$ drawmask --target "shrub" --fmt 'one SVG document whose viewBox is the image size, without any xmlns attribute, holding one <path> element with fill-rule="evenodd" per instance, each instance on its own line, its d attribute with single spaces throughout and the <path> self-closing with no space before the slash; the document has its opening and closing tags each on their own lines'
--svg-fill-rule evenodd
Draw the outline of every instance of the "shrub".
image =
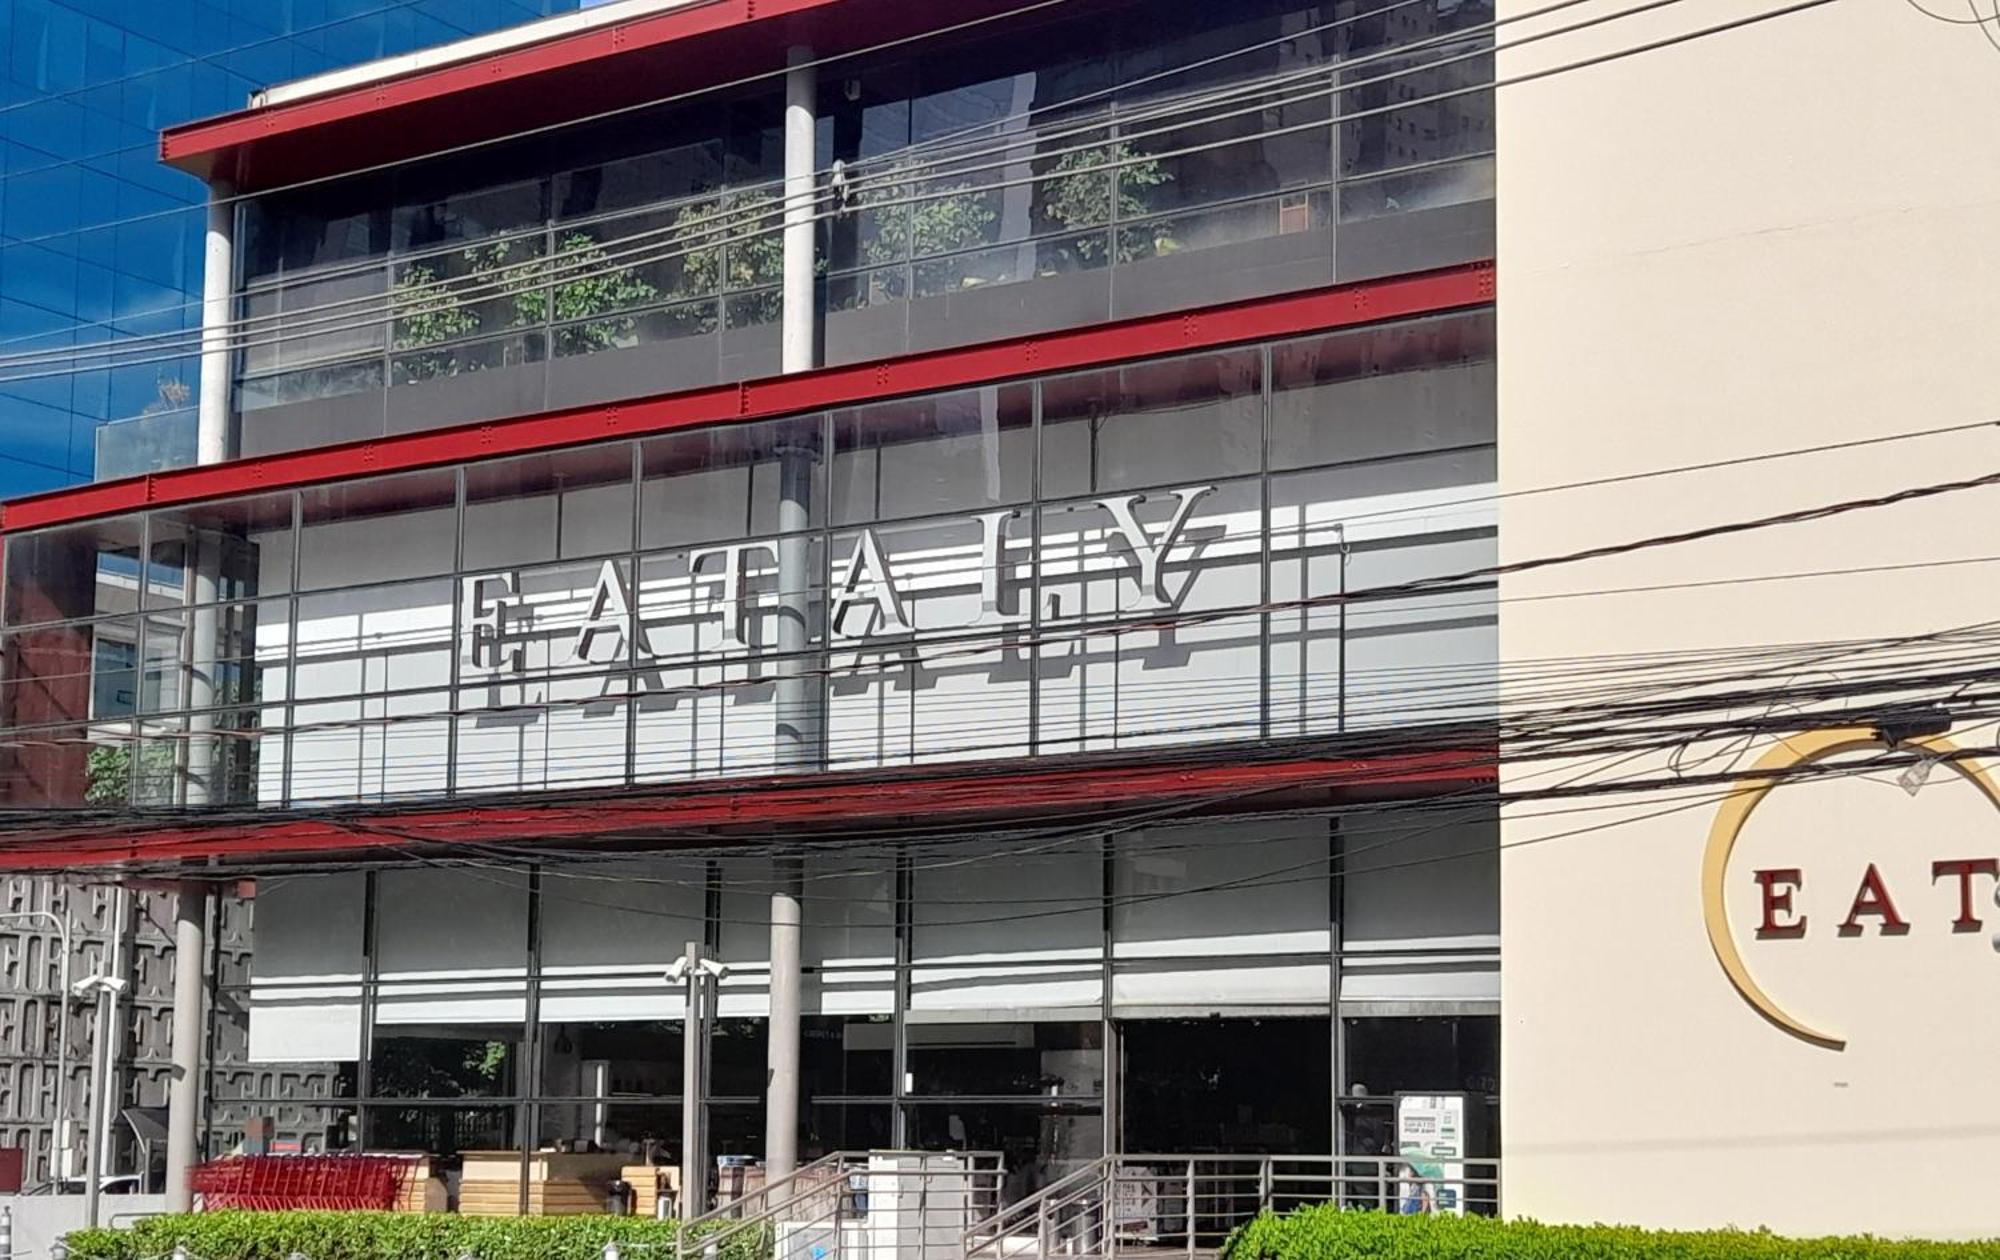
<svg viewBox="0 0 2000 1260">
<path fill-rule="evenodd" d="M 1468 1216 L 1401 1216 L 1378 1212 L 1346 1211 L 1327 1205 L 1304 1208 L 1282 1216 L 1265 1213 L 1235 1231 L 1223 1245 L 1223 1260 L 1543 1260 L 2000 1260 L 2000 1241 L 1954 1243 L 1890 1240 L 1867 1237 L 1792 1239 L 1761 1231 L 1655 1232 L 1631 1227 L 1548 1225 L 1526 1220 L 1504 1221 Z"/>
<path fill-rule="evenodd" d="M 672 1260 L 677 1226 L 672 1222 L 600 1215 L 514 1218 L 466 1217 L 448 1214 L 326 1211 L 221 1212 L 147 1218 L 127 1230 L 74 1230 L 66 1239 L 74 1260 L 136 1260 L 165 1255 L 184 1245 L 191 1260 L 285 1260 L 296 1253 L 312 1260 L 454 1260 L 469 1254 L 484 1260 L 595 1260 L 607 1242 L 617 1241 L 630 1260 Z M 720 1249 L 720 1260 L 769 1260 L 774 1247 L 770 1229 L 761 1226 L 735 1233 Z"/>
</svg>

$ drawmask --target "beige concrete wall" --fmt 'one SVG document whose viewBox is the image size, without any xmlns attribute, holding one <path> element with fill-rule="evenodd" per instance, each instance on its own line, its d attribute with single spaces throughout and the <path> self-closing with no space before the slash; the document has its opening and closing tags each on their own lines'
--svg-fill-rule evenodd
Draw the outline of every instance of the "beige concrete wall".
<svg viewBox="0 0 2000 1260">
<path fill-rule="evenodd" d="M 1972 28 L 1930 21 L 1897 0 L 1838 0 L 1822 8 L 1662 51 L 1499 90 L 1500 459 L 1505 492 L 2000 417 L 2000 54 Z M 1698 884 L 1712 792 L 1649 796 L 1509 807 L 1503 840 L 1505 1206 L 1538 1219 L 1950 1236 L 2000 1235 L 2000 967 L 1991 879 L 1978 884 L 1983 930 L 1955 933 L 1956 886 L 1928 878 L 1935 858 L 2000 856 L 2000 815 L 1943 772 L 1915 798 L 1877 778 L 1784 788 L 1750 823 L 1728 877 L 1730 915 L 1752 973 L 1799 1017 L 1845 1034 L 1841 1051 L 1796 1040 L 1757 1015 L 1728 982 L 1705 937 Z M 1988 489 L 1745 535 L 1521 574 L 1503 581 L 1502 654 L 1512 669 L 1532 660 L 1912 634 L 1999 618 L 2000 492 Z M 1502 560 L 1515 561 L 2000 469 L 2000 430 L 1986 430 L 1502 501 Z M 1760 10 L 1737 0 L 1686 0 L 1667 9 L 1503 53 L 1501 79 Z M 1757 941 L 1752 869 L 1801 866 L 1804 939 Z M 1835 932 L 1868 862 L 1877 861 L 1912 929 L 1903 937 Z M 1510 765 L 1508 789 L 1665 771 L 1665 756 L 1616 765 Z M 1809 661 L 1800 652 L 1766 681 L 1855 676 L 1865 656 Z M 1623 7 L 1594 3 L 1501 29 L 1500 42 Z M 1691 740 L 1682 763 L 1708 770 L 1731 765 L 1715 741 Z M 1538 686 L 1509 686 L 1509 703 L 1530 703 Z M 1991 724 L 1965 736 L 1991 747 Z"/>
</svg>

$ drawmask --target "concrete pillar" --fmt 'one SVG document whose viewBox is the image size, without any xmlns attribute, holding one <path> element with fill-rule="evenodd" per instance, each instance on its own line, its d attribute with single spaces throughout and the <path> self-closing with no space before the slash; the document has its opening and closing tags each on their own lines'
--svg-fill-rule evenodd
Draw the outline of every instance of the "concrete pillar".
<svg viewBox="0 0 2000 1260">
<path fill-rule="evenodd" d="M 812 769 L 817 763 L 819 679 L 805 655 L 811 644 L 812 570 L 809 528 L 816 450 L 806 447 L 781 452 L 778 562 L 779 592 L 776 646 L 780 654 L 775 701 L 775 769 Z M 816 73 L 809 48 L 790 49 L 785 109 L 782 366 L 787 374 L 817 367 L 817 319 L 815 288 Z M 767 1184 L 788 1176 L 796 1169 L 799 1114 L 802 859 L 780 858 L 778 880 L 771 899 L 766 1155 Z"/>
<path fill-rule="evenodd" d="M 767 1121 L 765 1151 L 767 1184 L 788 1176 L 797 1168 L 797 1138 L 800 1111 L 801 981 L 800 949 L 803 860 L 795 856 L 777 859 L 778 878 L 771 900 L 770 953 Z"/>
<path fill-rule="evenodd" d="M 208 890 L 204 884 L 187 880 L 178 887 L 176 909 L 172 1036 L 167 1132 L 166 1207 L 169 1212 L 186 1212 L 192 1209 L 191 1172 L 198 1160 L 201 1095 L 201 1052 L 204 1028 L 204 991 L 203 976 Z"/>
<path fill-rule="evenodd" d="M 784 196 L 782 274 L 783 292 L 781 369 L 788 374 L 817 367 L 817 325 L 814 291 L 816 124 L 816 73 L 810 48 L 794 47 L 789 52 L 784 123 Z"/>
<path fill-rule="evenodd" d="M 202 340 L 197 418 L 197 462 L 206 465 L 233 458 L 237 454 L 232 412 L 233 374 L 230 329 L 233 306 L 235 235 L 235 208 L 232 185 L 220 179 L 211 185 L 205 239 L 202 302 Z"/>
</svg>

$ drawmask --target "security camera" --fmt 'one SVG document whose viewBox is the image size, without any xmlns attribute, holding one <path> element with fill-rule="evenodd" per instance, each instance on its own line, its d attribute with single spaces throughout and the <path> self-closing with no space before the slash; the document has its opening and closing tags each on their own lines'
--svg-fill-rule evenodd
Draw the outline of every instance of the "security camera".
<svg viewBox="0 0 2000 1260">
<path fill-rule="evenodd" d="M 78 998 L 84 998 L 98 992 L 104 992 L 114 996 L 122 995 L 128 987 L 128 982 L 121 978 L 100 974 L 93 974 L 71 984 L 71 993 Z"/>
</svg>

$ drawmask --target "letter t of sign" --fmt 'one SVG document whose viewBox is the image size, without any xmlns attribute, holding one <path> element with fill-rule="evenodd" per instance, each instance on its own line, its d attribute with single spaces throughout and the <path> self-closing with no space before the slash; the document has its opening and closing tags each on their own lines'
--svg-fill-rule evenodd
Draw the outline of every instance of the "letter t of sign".
<svg viewBox="0 0 2000 1260">
<path fill-rule="evenodd" d="M 1133 507 L 1146 496 L 1134 494 L 1098 500 L 1099 505 L 1111 514 L 1123 541 L 1137 561 L 1140 601 L 1135 607 L 1144 610 L 1165 610 L 1173 605 L 1163 586 L 1162 561 L 1167 551 L 1176 543 L 1196 503 L 1215 489 L 1213 485 L 1180 488 L 1172 491 L 1178 502 L 1158 541 L 1153 540 L 1136 518 Z"/>
</svg>

